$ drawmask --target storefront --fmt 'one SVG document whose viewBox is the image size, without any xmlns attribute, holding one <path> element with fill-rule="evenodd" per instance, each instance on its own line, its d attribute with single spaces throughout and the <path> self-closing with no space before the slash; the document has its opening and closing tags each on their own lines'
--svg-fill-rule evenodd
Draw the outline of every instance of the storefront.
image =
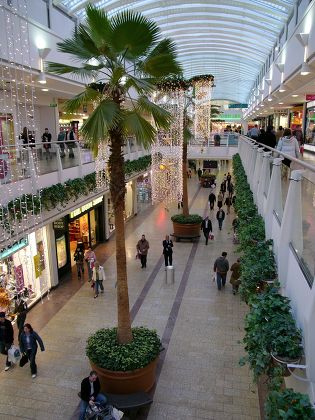
<svg viewBox="0 0 315 420">
<path fill-rule="evenodd" d="M 5 311 L 13 321 L 18 308 L 24 305 L 31 306 L 47 293 L 51 287 L 51 283 L 48 256 L 46 228 L 42 228 L 37 231 L 30 234 L 15 243 L 11 246 L 0 251 L 0 310 Z"/>
<path fill-rule="evenodd" d="M 283 128 L 287 128 L 288 126 L 288 110 L 279 110 L 274 113 L 273 124 L 272 124 L 275 128 L 276 131 L 281 125 Z"/>
<path fill-rule="evenodd" d="M 314 101 L 307 103 L 306 122 L 306 126 L 305 135 L 306 143 L 312 145 L 315 147 L 315 101 Z M 304 149 L 307 150 L 307 149 L 308 148 Z M 315 150 L 310 150 L 313 151 Z"/>
<path fill-rule="evenodd" d="M 300 129 L 301 131 L 303 120 L 303 106 L 299 106 L 295 107 L 290 110 L 289 119 L 289 127 L 293 130 Z"/>
</svg>

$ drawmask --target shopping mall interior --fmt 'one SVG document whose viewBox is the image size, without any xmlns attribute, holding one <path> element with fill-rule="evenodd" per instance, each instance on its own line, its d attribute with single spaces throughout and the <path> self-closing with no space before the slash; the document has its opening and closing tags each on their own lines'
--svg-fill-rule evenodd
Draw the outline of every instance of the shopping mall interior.
<svg viewBox="0 0 315 420">
<path fill-rule="evenodd" d="M 315 178 L 315 0 L 301 0 L 141 1 L 99 0 L 0 0 L 0 419 L 119 419 L 306 420 L 315 418 Z"/>
</svg>

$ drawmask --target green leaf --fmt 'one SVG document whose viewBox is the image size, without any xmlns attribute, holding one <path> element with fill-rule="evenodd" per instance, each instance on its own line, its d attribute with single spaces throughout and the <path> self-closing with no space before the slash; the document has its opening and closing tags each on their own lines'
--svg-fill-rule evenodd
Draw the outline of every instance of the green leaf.
<svg viewBox="0 0 315 420">
<path fill-rule="evenodd" d="M 119 106 L 115 102 L 108 99 L 103 99 L 97 107 L 89 117 L 87 121 L 85 121 L 81 129 L 81 131 L 84 137 L 93 148 L 93 149 L 97 148 L 98 142 L 105 139 L 108 135 L 108 131 L 112 128 L 116 127 L 118 122 L 120 119 L 120 113 Z"/>
<path fill-rule="evenodd" d="M 138 98 L 137 103 L 137 107 L 140 113 L 143 112 L 150 114 L 153 118 L 157 128 L 162 128 L 166 129 L 170 126 L 172 119 L 172 115 L 167 111 L 166 110 L 150 101 L 147 97 L 143 96 Z"/>
<path fill-rule="evenodd" d="M 154 128 L 147 120 L 143 118 L 137 110 L 125 110 L 124 115 L 121 122 L 125 135 L 133 135 L 136 137 L 137 141 L 144 145 L 144 147 L 147 147 L 153 143 L 155 139 L 156 134 L 156 130 Z"/>
<path fill-rule="evenodd" d="M 90 80 L 92 77 L 96 77 L 98 74 L 97 69 L 98 67 L 87 65 L 87 64 L 83 67 L 77 67 L 55 62 L 45 62 L 45 68 L 48 72 L 56 74 L 72 74 L 78 76 L 82 77 L 81 78 Z"/>
<path fill-rule="evenodd" d="M 121 54 L 127 59 L 134 60 L 146 54 L 148 50 L 158 39 L 160 31 L 154 21 L 149 20 L 139 13 L 128 10 L 126 10 L 114 16 L 111 21 L 112 27 L 112 35 L 111 44 L 116 53 Z"/>
<path fill-rule="evenodd" d="M 106 12 L 102 9 L 96 7 L 90 4 L 86 8 L 86 19 L 87 27 L 86 29 L 92 39 L 99 50 L 102 51 L 103 55 L 112 55 L 110 47 L 110 40 L 112 37 L 112 32 L 110 20 L 107 16 Z"/>
<path fill-rule="evenodd" d="M 81 109 L 84 104 L 94 101 L 99 100 L 101 97 L 100 93 L 96 90 L 89 87 L 87 87 L 83 92 L 77 95 L 73 98 L 69 100 L 66 101 L 63 106 L 64 111 L 69 113 L 73 113 L 78 110 Z"/>
</svg>

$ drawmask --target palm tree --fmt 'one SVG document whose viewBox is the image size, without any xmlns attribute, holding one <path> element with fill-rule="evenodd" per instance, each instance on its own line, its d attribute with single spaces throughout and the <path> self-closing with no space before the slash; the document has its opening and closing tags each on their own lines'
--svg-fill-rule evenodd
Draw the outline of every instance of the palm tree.
<svg viewBox="0 0 315 420">
<path fill-rule="evenodd" d="M 140 14 L 129 11 L 124 11 L 109 18 L 104 11 L 90 5 L 86 6 L 86 22 L 78 26 L 71 37 L 57 44 L 59 51 L 71 55 L 75 61 L 81 63 L 79 67 L 51 62 L 47 63 L 48 71 L 58 74 L 70 74 L 82 77 L 90 82 L 95 78 L 95 83 L 86 86 L 83 92 L 67 102 L 65 111 L 73 112 L 81 108 L 83 104 L 94 102 L 95 109 L 83 125 L 81 130 L 85 138 L 96 151 L 99 142 L 108 141 L 110 148 L 109 166 L 110 180 L 110 192 L 114 210 L 116 233 L 117 306 L 118 310 L 118 343 L 123 344 L 129 343 L 133 340 L 131 326 L 127 277 L 124 223 L 125 194 L 124 159 L 122 150 L 126 136 L 132 135 L 147 148 L 154 141 L 157 129 L 169 127 L 171 119 L 170 114 L 150 101 L 147 95 L 153 92 L 156 81 L 168 75 L 181 73 L 181 68 L 177 61 L 175 44 L 169 39 L 161 37 L 161 33 L 157 25 Z M 143 117 L 144 113 L 151 115 L 155 124 L 155 128 Z"/>
</svg>

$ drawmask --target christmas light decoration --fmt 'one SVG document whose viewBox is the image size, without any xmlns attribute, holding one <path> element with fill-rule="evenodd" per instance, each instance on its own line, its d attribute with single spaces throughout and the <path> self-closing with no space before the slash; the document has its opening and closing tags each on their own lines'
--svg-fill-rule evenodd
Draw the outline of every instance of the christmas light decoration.
<svg viewBox="0 0 315 420">
<path fill-rule="evenodd" d="M 196 76 L 190 79 L 194 87 L 195 105 L 194 127 L 195 129 L 195 140 L 200 143 L 203 144 L 207 143 L 210 137 L 211 129 L 211 96 L 213 84 L 214 79 L 212 75 L 202 75 L 200 76 Z"/>
<path fill-rule="evenodd" d="M 110 154 L 110 149 L 107 141 L 101 141 L 98 145 L 98 152 L 97 157 L 95 161 L 96 183 L 96 186 L 98 190 L 103 191 L 108 187 L 109 183 L 109 179 L 108 162 Z"/>
<path fill-rule="evenodd" d="M 157 104 L 169 112 L 173 118 L 169 130 L 159 130 L 157 136 L 156 142 L 152 146 L 151 150 L 152 162 L 152 203 L 158 203 L 163 201 L 167 204 L 182 201 L 182 161 L 183 139 L 184 105 L 184 98 L 185 90 L 183 86 L 168 82 L 164 85 L 159 85 L 160 90 L 153 99 Z"/>
</svg>

